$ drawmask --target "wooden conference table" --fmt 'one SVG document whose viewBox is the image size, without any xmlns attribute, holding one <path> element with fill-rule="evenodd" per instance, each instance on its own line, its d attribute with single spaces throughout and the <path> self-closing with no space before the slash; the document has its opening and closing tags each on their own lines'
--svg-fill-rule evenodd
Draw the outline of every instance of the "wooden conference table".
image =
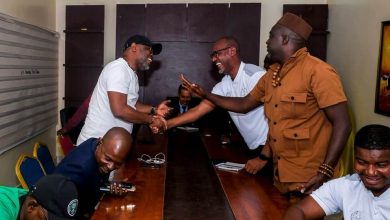
<svg viewBox="0 0 390 220">
<path fill-rule="evenodd" d="M 136 192 L 130 192 L 124 197 L 105 195 L 100 202 L 92 218 L 93 220 L 110 219 L 142 219 L 153 220 L 163 219 L 165 185 L 166 171 L 166 162 L 162 167 L 157 169 L 141 167 L 137 159 L 143 154 L 147 154 L 153 156 L 162 151 L 166 156 L 168 144 L 168 135 L 151 135 L 150 133 L 141 131 L 137 138 L 137 142 L 126 165 L 117 171 L 114 179 L 133 183 L 136 187 Z M 288 205 L 287 201 L 272 184 L 270 178 L 263 175 L 251 175 L 242 170 L 239 173 L 223 171 L 215 169 L 215 172 L 219 180 L 235 218 L 239 220 L 257 219 L 262 220 L 277 220 L 282 218 L 283 213 Z M 234 142 L 229 145 L 222 145 L 220 139 L 220 135 L 215 131 L 206 129 L 200 132 L 200 136 L 207 151 L 210 161 L 228 161 L 241 163 L 245 163 L 246 159 L 243 146 Z"/>
<path fill-rule="evenodd" d="M 101 201 L 92 217 L 92 220 L 99 220 L 108 219 L 112 220 L 121 219 L 125 220 L 134 219 L 156 220 L 163 218 L 164 196 L 165 189 L 166 163 L 157 169 L 141 167 L 137 159 L 139 157 L 143 154 L 147 154 L 153 156 L 161 152 L 166 155 L 168 139 L 167 135 L 153 135 L 141 129 L 142 136 L 138 135 L 136 143 L 133 148 L 129 159 L 123 167 L 116 171 L 114 180 L 130 182 L 136 186 L 136 190 L 134 192 L 130 192 L 124 197 L 105 195 Z"/>
<path fill-rule="evenodd" d="M 258 175 L 252 175 L 241 169 L 238 173 L 223 171 L 215 168 L 216 172 L 232 210 L 236 219 L 245 220 L 249 219 L 270 220 L 275 220 L 282 219 L 283 214 L 288 206 L 288 202 L 272 184 L 270 176 L 263 172 Z M 220 135 L 216 132 L 212 130 L 206 130 L 202 132 L 201 137 L 208 153 L 210 160 L 215 161 L 227 161 L 239 163 L 246 163 L 247 159 L 245 153 L 246 147 L 239 143 L 233 142 L 233 144 L 227 145 L 221 144 Z"/>
</svg>

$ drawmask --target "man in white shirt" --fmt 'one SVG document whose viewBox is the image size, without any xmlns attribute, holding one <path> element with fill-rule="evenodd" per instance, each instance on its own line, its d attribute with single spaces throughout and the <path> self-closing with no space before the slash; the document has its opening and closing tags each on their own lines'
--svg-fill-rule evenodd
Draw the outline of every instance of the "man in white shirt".
<svg viewBox="0 0 390 220">
<path fill-rule="evenodd" d="M 300 219 L 314 219 L 335 213 L 342 212 L 345 220 L 371 220 L 384 220 L 389 219 L 390 213 L 390 128 L 382 125 L 369 125 L 364 127 L 356 134 L 355 143 L 355 160 L 354 164 L 355 174 L 333 180 L 326 183 L 303 200 L 295 205 L 289 208 L 285 214 L 284 220 L 291 219 L 297 220 Z"/>
<path fill-rule="evenodd" d="M 132 134 L 133 123 L 142 124 L 147 124 L 164 129 L 165 125 L 165 120 L 160 116 L 165 116 L 169 109 L 166 103 L 169 101 L 164 101 L 156 108 L 142 103 L 138 100 L 139 84 L 136 72 L 148 70 L 154 55 L 158 55 L 162 49 L 162 45 L 158 43 L 152 43 L 146 36 L 134 35 L 128 39 L 124 46 L 123 57 L 113 61 L 106 65 L 103 70 L 94 89 L 89 105 L 88 112 L 85 122 L 77 141 L 77 145 L 92 137 L 96 138 L 101 137 L 112 127 L 122 127 Z"/>
<path fill-rule="evenodd" d="M 241 61 L 239 52 L 240 48 L 236 39 L 232 37 L 222 37 L 214 43 L 210 57 L 217 67 L 220 74 L 225 74 L 221 81 L 213 87 L 212 93 L 219 95 L 233 97 L 242 97 L 247 95 L 252 89 L 260 78 L 265 74 L 265 70 L 258 66 L 251 64 L 247 64 Z M 255 175 L 260 169 L 262 161 L 258 157 L 267 139 L 268 128 L 267 119 L 265 118 L 263 106 L 260 106 L 245 114 L 229 112 L 232 119 L 247 145 L 249 149 L 253 151 L 256 156 L 248 161 L 245 167 L 248 172 Z M 168 129 L 177 126 L 193 122 L 197 120 L 206 114 L 212 111 L 216 106 L 204 98 L 197 106 L 190 109 L 187 112 L 167 121 Z"/>
</svg>

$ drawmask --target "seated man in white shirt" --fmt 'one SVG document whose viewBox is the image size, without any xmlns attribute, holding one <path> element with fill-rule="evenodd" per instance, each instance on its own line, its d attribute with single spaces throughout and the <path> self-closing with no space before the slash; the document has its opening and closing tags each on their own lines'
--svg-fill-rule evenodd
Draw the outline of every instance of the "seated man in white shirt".
<svg viewBox="0 0 390 220">
<path fill-rule="evenodd" d="M 356 173 L 352 175 L 348 175 L 328 182 L 315 191 L 309 196 L 295 205 L 289 208 L 285 214 L 284 219 L 313 219 L 341 212 L 343 212 L 344 219 L 384 220 L 390 218 L 390 128 L 382 125 L 369 125 L 364 127 L 356 134 L 355 141 L 355 154 L 354 169 Z"/>
</svg>

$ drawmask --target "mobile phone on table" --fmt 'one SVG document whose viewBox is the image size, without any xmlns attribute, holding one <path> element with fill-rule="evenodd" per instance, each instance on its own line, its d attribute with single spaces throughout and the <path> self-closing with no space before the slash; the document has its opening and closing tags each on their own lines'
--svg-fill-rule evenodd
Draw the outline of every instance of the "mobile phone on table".
<svg viewBox="0 0 390 220">
<path fill-rule="evenodd" d="M 121 186 L 124 190 L 125 188 L 127 192 L 131 191 L 131 192 L 135 191 L 135 185 L 131 183 L 125 182 L 116 182 L 117 184 L 121 184 Z M 104 183 L 104 185 L 100 187 L 100 190 L 106 192 L 110 192 L 111 184 L 112 183 L 114 182 L 106 182 L 108 183 Z"/>
</svg>

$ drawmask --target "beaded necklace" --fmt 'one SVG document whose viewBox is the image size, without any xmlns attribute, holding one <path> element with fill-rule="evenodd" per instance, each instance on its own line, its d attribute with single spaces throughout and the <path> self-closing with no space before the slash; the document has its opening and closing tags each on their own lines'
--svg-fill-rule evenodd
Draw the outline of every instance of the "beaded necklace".
<svg viewBox="0 0 390 220">
<path fill-rule="evenodd" d="M 279 71 L 280 67 L 279 65 L 273 73 L 272 80 L 272 86 L 275 87 L 279 86 L 282 84 L 280 83 L 281 77 L 279 75 Z"/>
</svg>

